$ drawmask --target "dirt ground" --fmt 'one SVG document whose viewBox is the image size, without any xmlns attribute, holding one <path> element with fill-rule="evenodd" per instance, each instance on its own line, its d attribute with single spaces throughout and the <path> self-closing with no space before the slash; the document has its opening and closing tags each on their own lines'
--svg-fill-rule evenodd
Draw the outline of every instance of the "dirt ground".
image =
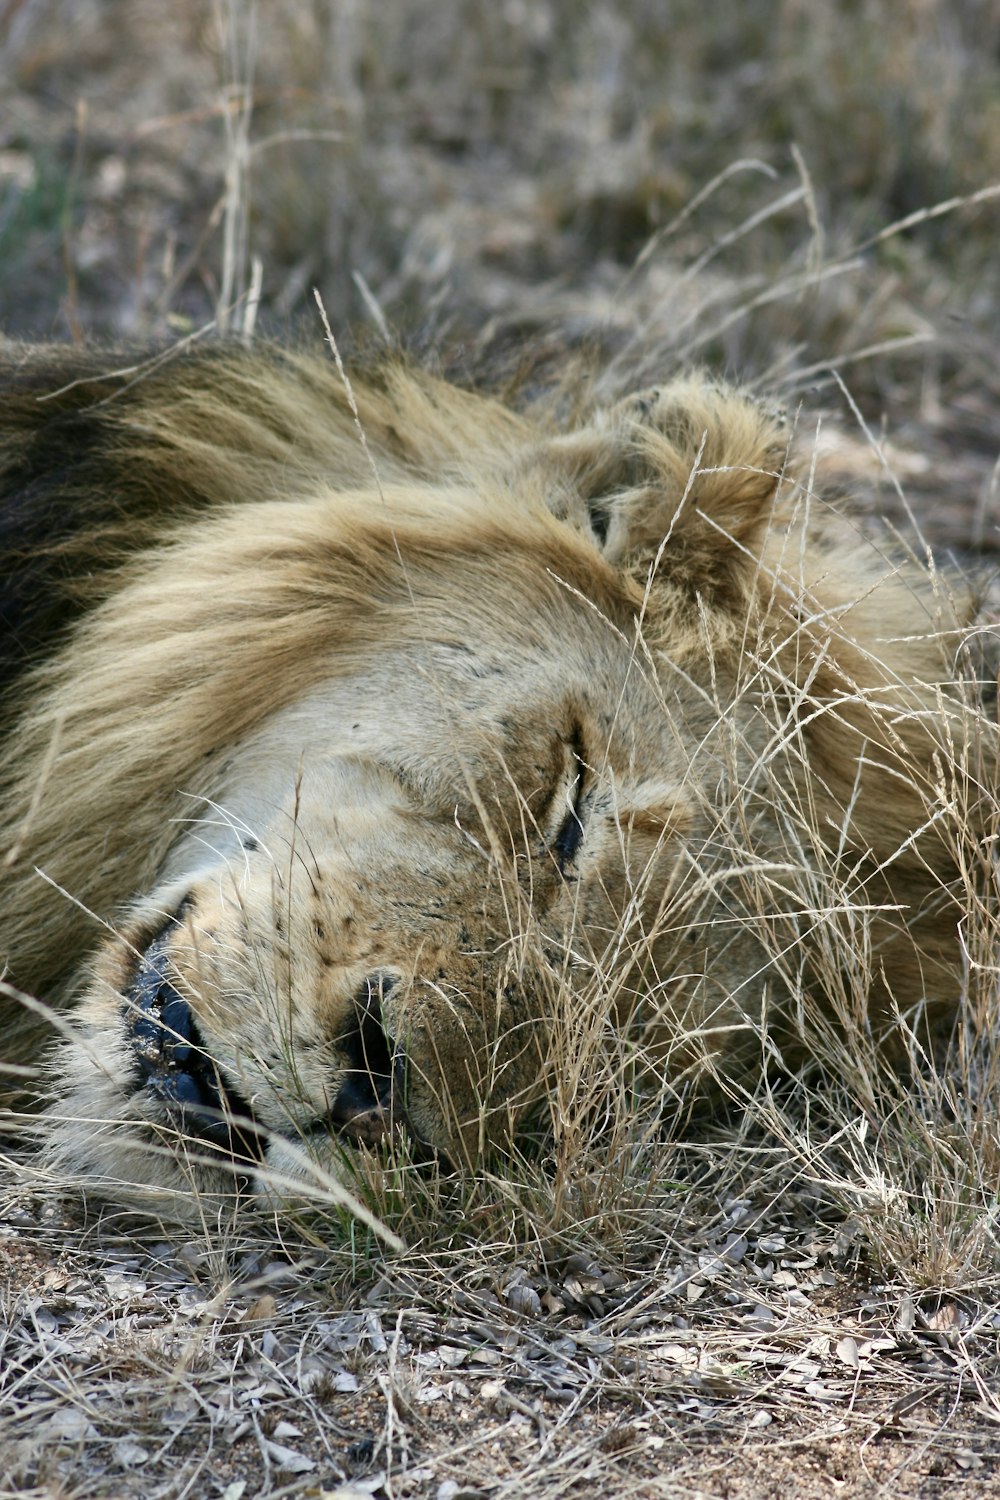
<svg viewBox="0 0 1000 1500">
<path fill-rule="evenodd" d="M 398 330 L 440 366 L 515 366 L 520 347 L 586 347 L 641 376 L 701 363 L 781 400 L 813 457 L 819 486 L 871 528 L 995 569 L 1000 547 L 1000 261 L 1000 9 L 974 0 L 877 0 L 818 8 L 796 0 L 752 0 L 724 21 L 692 3 L 427 0 L 218 0 L 0 0 L 0 334 L 146 345 L 223 332 L 319 340 L 312 289 L 317 288 L 346 347 Z M 497 1500 L 501 1497 L 965 1497 L 1000 1494 L 1000 1249 L 991 1212 L 996 1275 L 951 1283 L 886 1261 L 826 1185 L 747 1166 L 738 1182 L 716 1172 L 639 1248 L 601 1255 L 599 1229 L 555 1250 L 515 1228 L 499 1252 L 477 1243 L 475 1225 L 412 1245 L 402 1258 L 351 1257 L 288 1225 L 250 1225 L 224 1244 L 131 1228 L 40 1195 L 12 1153 L 0 1224 L 0 1496 Z"/>
<path fill-rule="evenodd" d="M 841 1231 L 796 1231 L 802 1203 L 761 1216 L 744 1199 L 709 1229 L 692 1227 L 648 1266 L 603 1268 L 584 1254 L 555 1265 L 485 1266 L 471 1253 L 464 1271 L 410 1261 L 331 1285 L 325 1255 L 265 1238 L 228 1255 L 202 1242 L 138 1242 L 106 1226 L 85 1228 L 22 1208 L 4 1223 L 4 1494 L 172 1495 L 434 1496 L 437 1500 L 518 1495 L 702 1496 L 722 1500 L 777 1496 L 990 1496 L 1000 1481 L 996 1353 L 1000 1316 L 995 1307 L 910 1295 L 902 1282 L 871 1283 Z"/>
</svg>

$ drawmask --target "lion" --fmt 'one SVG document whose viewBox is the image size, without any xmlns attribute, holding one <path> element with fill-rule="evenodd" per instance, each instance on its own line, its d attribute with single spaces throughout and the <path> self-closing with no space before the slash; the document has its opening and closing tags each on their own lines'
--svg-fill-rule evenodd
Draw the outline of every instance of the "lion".
<svg viewBox="0 0 1000 1500">
<path fill-rule="evenodd" d="M 583 372 L 571 397 L 510 400 L 452 383 L 396 355 L 342 374 L 323 353 L 218 342 L 125 368 L 82 350 L 7 348 L 0 439 L 4 571 L 3 956 L 4 1053 L 14 1095 L 35 1087 L 45 1160 L 93 1189 L 194 1213 L 197 1202 L 299 1177 L 317 1160 L 336 1177 L 344 1151 L 399 1139 L 465 1169 L 510 1148 L 552 1085 L 555 1012 L 585 993 L 612 1045 L 629 1035 L 664 1101 L 809 1050 L 804 1001 L 830 1015 L 854 1002 L 889 1055 L 902 1029 L 947 1024 L 964 994 L 962 844 L 996 809 L 995 737 L 960 666 L 976 602 L 963 582 L 887 549 L 829 513 L 791 458 L 784 419 L 742 391 L 694 374 L 605 403 Z"/>
</svg>

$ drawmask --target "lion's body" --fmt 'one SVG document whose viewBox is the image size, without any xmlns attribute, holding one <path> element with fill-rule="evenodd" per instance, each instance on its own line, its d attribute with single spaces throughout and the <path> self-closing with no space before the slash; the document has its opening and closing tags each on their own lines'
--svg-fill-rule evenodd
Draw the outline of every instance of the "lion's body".
<svg viewBox="0 0 1000 1500">
<path fill-rule="evenodd" d="M 760 1060 L 762 1022 L 791 1038 L 805 992 L 836 1008 L 839 994 L 862 993 L 877 1031 L 889 1033 L 900 1013 L 953 1008 L 963 986 L 956 829 L 977 817 L 976 715 L 952 679 L 969 605 L 926 569 L 894 566 L 869 545 L 813 524 L 811 496 L 783 474 L 784 448 L 776 423 L 738 393 L 684 381 L 595 412 L 570 431 L 393 363 L 346 389 L 331 364 L 267 351 L 218 348 L 110 379 L 59 351 L 10 358 L 0 422 L 0 530 L 8 563 L 0 599 L 6 633 L 2 950 L 11 987 L 72 1011 L 71 1034 L 56 1050 L 47 1131 L 52 1157 L 75 1172 L 175 1189 L 224 1182 L 228 1152 L 290 1170 L 296 1142 L 318 1152 L 331 1135 L 375 1136 L 394 1118 L 425 1143 L 467 1160 L 506 1132 L 545 1085 L 547 1032 L 560 986 L 604 998 L 609 1026 L 638 1028 L 667 1085 L 709 1063 L 738 1070 Z M 43 1019 L 12 996 L 4 1001 L 7 1061 L 36 1062 Z M 188 1135 L 223 1165 L 185 1163 Z"/>
</svg>

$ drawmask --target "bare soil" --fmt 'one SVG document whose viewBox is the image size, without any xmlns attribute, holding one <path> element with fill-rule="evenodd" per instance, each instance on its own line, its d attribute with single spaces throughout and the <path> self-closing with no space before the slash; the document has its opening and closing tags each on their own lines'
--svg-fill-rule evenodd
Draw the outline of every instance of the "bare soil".
<svg viewBox="0 0 1000 1500">
<path fill-rule="evenodd" d="M 998 1483 L 997 1344 L 1000 1314 L 969 1299 L 912 1298 L 901 1283 L 871 1283 L 843 1231 L 797 1232 L 773 1204 L 766 1222 L 745 1200 L 647 1266 L 603 1268 L 583 1254 L 554 1264 L 486 1265 L 472 1252 L 465 1267 L 408 1262 L 330 1284 L 323 1253 L 264 1238 L 237 1253 L 191 1242 L 136 1242 L 106 1224 L 87 1227 L 22 1209 L 6 1218 L 3 1245 L 4 1494 L 183 1495 L 279 1494 L 468 1497 L 529 1494 L 748 1497 L 850 1495 L 987 1497 Z"/>
</svg>

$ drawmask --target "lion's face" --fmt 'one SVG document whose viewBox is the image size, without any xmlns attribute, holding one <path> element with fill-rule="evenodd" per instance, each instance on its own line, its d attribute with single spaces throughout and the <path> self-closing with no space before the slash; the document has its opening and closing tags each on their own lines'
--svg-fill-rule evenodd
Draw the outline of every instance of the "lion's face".
<svg viewBox="0 0 1000 1500">
<path fill-rule="evenodd" d="M 70 1040 L 55 1055 L 59 1094 L 47 1121 L 54 1158 L 86 1174 L 178 1190 L 232 1183 L 232 1156 L 296 1175 L 303 1152 L 335 1165 L 345 1140 L 377 1140 L 396 1131 L 460 1164 L 504 1144 L 551 1077 L 554 1008 L 585 994 L 610 1039 L 637 1014 L 645 1039 L 684 1065 L 743 1025 L 740 982 L 765 962 L 737 916 L 715 927 L 718 807 L 732 776 L 720 702 L 732 693 L 732 666 L 709 658 L 747 613 L 745 543 L 769 509 L 773 478 L 757 469 L 768 424 L 738 402 L 732 423 L 693 387 L 635 398 L 568 437 L 542 437 L 491 405 L 400 378 L 388 401 L 369 391 L 363 415 L 388 480 L 358 479 L 354 435 L 334 428 L 318 470 L 344 477 L 324 488 L 307 462 L 304 498 L 273 499 L 288 470 L 262 470 L 254 499 L 241 495 L 144 553 L 122 586 L 86 620 L 60 663 L 49 709 L 59 740 L 31 832 L 53 885 L 104 920 L 112 935 L 80 966 Z M 719 431 L 701 498 L 715 513 L 709 523 L 683 497 L 704 428 L 690 396 Z M 438 420 L 450 408 L 458 425 L 483 430 L 468 454 Z M 220 407 L 196 461 L 211 455 L 236 407 Z M 42 943 L 27 909 L 23 961 Z M 67 956 L 38 952 L 39 963 L 68 971 Z M 666 533 L 677 533 L 668 568 L 660 563 Z M 54 897 L 49 933 L 68 921 Z M 254 439 L 239 418 L 234 452 Z"/>
<path fill-rule="evenodd" d="M 89 1013 L 109 1013 L 136 1059 L 137 1105 L 147 1114 L 163 1111 L 212 1139 L 223 1111 L 256 1121 L 262 1134 L 320 1149 L 339 1138 L 377 1139 L 395 1126 L 456 1161 L 469 1162 L 506 1137 L 542 1080 L 553 996 L 566 977 L 613 972 L 608 1001 L 620 1021 L 639 987 L 690 981 L 691 939 L 680 940 L 663 906 L 682 843 L 696 820 L 689 735 L 666 710 L 662 687 L 622 626 L 633 613 L 623 591 L 618 618 L 608 618 L 567 584 L 552 579 L 543 600 L 521 594 L 513 621 L 493 618 L 479 639 L 418 641 L 378 655 L 278 716 L 241 748 L 212 802 L 195 807 L 157 885 L 99 961 Z M 496 561 L 496 592 L 509 592 L 516 559 Z M 547 647 L 554 630 L 573 647 L 555 654 Z M 684 947 L 683 975 L 674 973 L 673 948 Z M 274 1159 L 274 1140 L 256 1147 Z"/>
</svg>

